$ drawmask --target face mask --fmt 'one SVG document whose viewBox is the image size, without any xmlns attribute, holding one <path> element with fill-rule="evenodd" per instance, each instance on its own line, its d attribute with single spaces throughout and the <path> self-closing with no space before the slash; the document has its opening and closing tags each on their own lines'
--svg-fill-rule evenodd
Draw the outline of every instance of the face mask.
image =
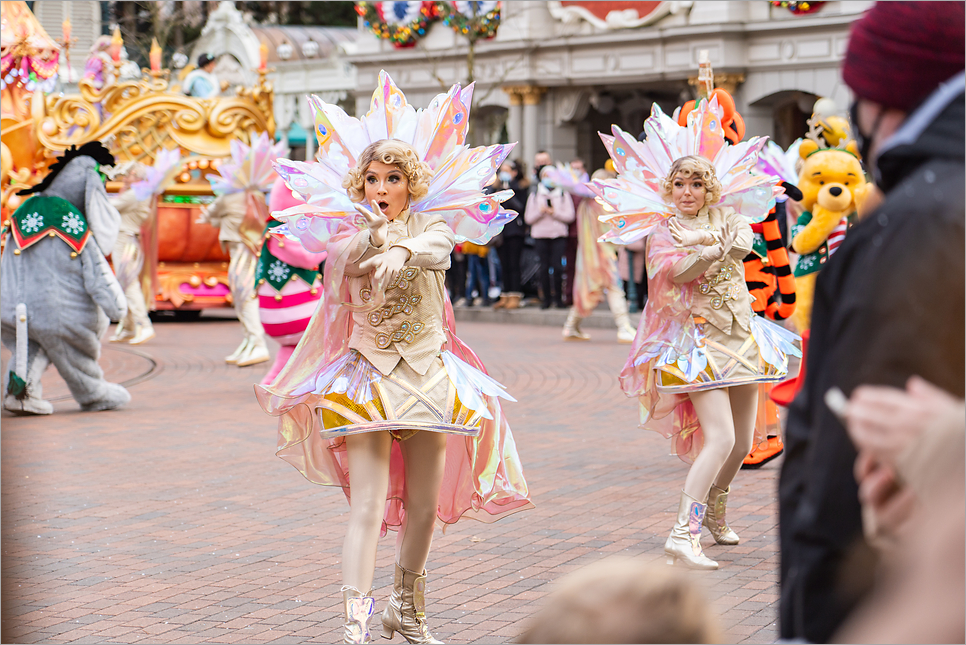
<svg viewBox="0 0 966 645">
<path fill-rule="evenodd" d="M 501 182 L 507 184 L 513 179 L 512 175 L 508 172 L 500 172 L 498 176 Z"/>
<path fill-rule="evenodd" d="M 540 165 L 536 167 L 535 167 L 534 171 L 536 179 L 537 178 L 541 177 L 540 176 L 541 171 L 547 166 L 544 165 Z"/>
<path fill-rule="evenodd" d="M 870 155 L 872 142 L 879 127 L 882 118 L 885 113 L 885 109 L 880 110 L 873 124 L 872 131 L 869 135 L 865 135 L 862 131 L 859 125 L 858 112 L 858 100 L 852 102 L 849 111 L 849 116 L 854 129 L 855 140 L 859 150 L 860 159 L 868 168 L 872 168 L 872 161 Z"/>
<path fill-rule="evenodd" d="M 545 178 L 541 180 L 541 182 L 548 190 L 552 190 L 554 187 L 552 183 L 549 179 Z"/>
</svg>

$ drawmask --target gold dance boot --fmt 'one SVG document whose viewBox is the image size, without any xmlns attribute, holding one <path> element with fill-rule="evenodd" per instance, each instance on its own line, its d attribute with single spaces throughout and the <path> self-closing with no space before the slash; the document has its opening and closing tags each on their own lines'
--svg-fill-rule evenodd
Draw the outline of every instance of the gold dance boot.
<svg viewBox="0 0 966 645">
<path fill-rule="evenodd" d="M 712 570 L 718 568 L 718 563 L 704 556 L 700 542 L 702 524 L 707 507 L 682 491 L 677 520 L 664 546 L 669 566 L 679 561 L 689 568 L 703 570 Z"/>
<path fill-rule="evenodd" d="M 725 518 L 727 501 L 730 487 L 723 490 L 713 484 L 710 489 L 706 513 L 703 521 L 718 544 L 727 545 L 739 545 L 739 536 L 728 526 Z"/>
<path fill-rule="evenodd" d="M 342 586 L 345 620 L 343 642 L 353 644 L 371 643 L 371 637 L 368 623 L 374 612 L 374 601 L 371 595 L 371 590 L 365 594 L 350 586 Z"/>
<path fill-rule="evenodd" d="M 395 567 L 393 590 L 382 617 L 384 638 L 392 639 L 394 632 L 398 632 L 410 643 L 442 644 L 431 633 L 425 621 L 425 604 L 426 570 L 420 574 L 404 569 L 397 563 Z"/>
</svg>

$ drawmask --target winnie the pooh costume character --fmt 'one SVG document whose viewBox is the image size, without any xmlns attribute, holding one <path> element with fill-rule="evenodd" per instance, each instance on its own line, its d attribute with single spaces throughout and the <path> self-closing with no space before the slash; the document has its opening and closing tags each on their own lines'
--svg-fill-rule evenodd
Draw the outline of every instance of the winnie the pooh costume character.
<svg viewBox="0 0 966 645">
<path fill-rule="evenodd" d="M 797 296 L 797 307 L 791 318 L 800 333 L 809 329 L 815 281 L 818 273 L 843 240 L 856 215 L 856 203 L 862 203 L 868 187 L 855 142 L 849 139 L 848 123 L 840 117 L 815 115 L 809 122 L 813 129 L 799 147 L 799 154 L 803 161 L 797 184 L 803 195 L 801 203 L 804 209 L 792 231 L 792 248 L 799 256 L 794 272 Z"/>
</svg>

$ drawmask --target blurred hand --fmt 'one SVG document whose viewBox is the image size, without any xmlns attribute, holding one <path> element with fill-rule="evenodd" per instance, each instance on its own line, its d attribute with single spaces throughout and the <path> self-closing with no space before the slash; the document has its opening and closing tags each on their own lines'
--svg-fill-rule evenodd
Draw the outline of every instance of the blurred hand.
<svg viewBox="0 0 966 645">
<path fill-rule="evenodd" d="M 382 292 L 394 281 L 410 256 L 409 249 L 395 246 L 386 251 L 360 263 L 359 268 L 364 271 L 372 271 L 372 284 L 375 289 Z"/>
<path fill-rule="evenodd" d="M 375 200 L 371 203 L 373 210 L 371 211 L 360 204 L 355 204 L 356 210 L 365 218 L 370 234 L 371 244 L 376 247 L 381 247 L 386 243 L 388 234 L 388 219 L 384 213 L 379 207 Z"/>
<path fill-rule="evenodd" d="M 853 391 L 846 412 L 846 424 L 849 435 L 859 451 L 868 451 L 879 462 L 893 466 L 899 456 L 925 431 L 944 415 L 952 413 L 955 408 L 964 406 L 962 401 L 915 375 L 908 380 L 906 390 L 883 386 L 860 386 Z"/>
<path fill-rule="evenodd" d="M 859 500 L 863 507 L 863 526 L 866 537 L 880 548 L 888 545 L 904 528 L 916 505 L 916 497 L 911 490 L 900 483 L 893 467 L 879 462 L 871 452 L 865 451 L 859 453 L 854 466 L 854 473 L 859 486 Z"/>
</svg>

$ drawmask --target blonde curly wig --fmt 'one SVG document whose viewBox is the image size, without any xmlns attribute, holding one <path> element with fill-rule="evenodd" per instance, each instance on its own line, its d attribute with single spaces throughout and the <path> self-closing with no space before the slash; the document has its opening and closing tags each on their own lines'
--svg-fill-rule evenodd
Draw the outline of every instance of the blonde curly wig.
<svg viewBox="0 0 966 645">
<path fill-rule="evenodd" d="M 350 169 L 343 181 L 343 185 L 352 201 L 359 203 L 365 201 L 365 187 L 364 180 L 366 172 L 373 161 L 379 161 L 388 165 L 395 165 L 407 177 L 410 196 L 410 204 L 418 201 L 427 195 L 433 172 L 429 165 L 419 159 L 414 149 L 408 144 L 402 141 L 393 139 L 384 139 L 371 144 L 362 152 L 355 168 Z"/>
<path fill-rule="evenodd" d="M 699 156 L 685 156 L 674 161 L 667 176 L 662 185 L 662 197 L 670 203 L 674 177 L 679 174 L 686 178 L 697 176 L 703 180 L 706 188 L 705 206 L 711 206 L 717 203 L 720 199 L 723 187 L 717 177 L 713 166 L 708 160 Z"/>
</svg>

